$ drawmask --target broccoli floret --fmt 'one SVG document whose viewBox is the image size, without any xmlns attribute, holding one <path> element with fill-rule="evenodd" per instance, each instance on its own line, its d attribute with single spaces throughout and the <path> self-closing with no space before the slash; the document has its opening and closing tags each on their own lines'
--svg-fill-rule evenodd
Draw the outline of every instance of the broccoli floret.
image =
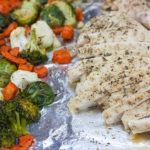
<svg viewBox="0 0 150 150">
<path fill-rule="evenodd" d="M 19 106 L 17 101 L 10 100 L 8 101 L 4 101 L 2 106 L 1 111 L 3 111 L 3 115 L 5 118 L 5 122 L 3 122 L 9 124 L 11 128 L 16 135 L 16 137 L 21 137 L 19 136 L 27 135 L 28 133 L 27 128 L 26 130 L 27 123 L 26 119 L 22 117 L 19 113 L 19 112 L 16 111 L 18 107 Z"/>
<path fill-rule="evenodd" d="M 18 137 L 23 136 L 23 135 L 27 135 L 29 133 L 27 129 L 26 130 L 27 122 L 25 118 L 21 118 L 20 114 L 19 113 L 15 111 L 13 115 L 14 116 L 11 116 L 8 118 L 11 124 L 10 124 L 13 131 L 15 132 L 17 138 Z"/>
<path fill-rule="evenodd" d="M 3 88 L 9 83 L 11 74 L 18 69 L 17 68 L 14 64 L 12 64 L 8 61 L 4 59 L 1 59 L 0 62 L 0 88 Z"/>
<path fill-rule="evenodd" d="M 8 26 L 10 22 L 8 18 L 7 18 L 5 14 L 1 13 L 0 14 L 0 32 L 3 32 L 3 29 L 7 27 Z"/>
<path fill-rule="evenodd" d="M 23 91 L 22 96 L 23 98 L 27 98 L 28 99 L 34 104 L 40 107 L 41 107 L 51 104 L 53 101 L 54 103 L 54 100 L 55 96 L 51 87 L 46 83 L 39 81 L 32 83 L 28 85 L 26 89 Z"/>
<path fill-rule="evenodd" d="M 0 127 L 4 127 L 8 125 L 7 122 L 7 120 L 5 116 L 4 105 L 5 102 L 4 101 L 0 101 Z"/>
<path fill-rule="evenodd" d="M 36 19 L 38 15 L 38 6 L 36 2 L 28 1 L 24 1 L 21 6 L 21 7 L 14 10 L 10 13 L 10 17 L 20 25 L 30 24 L 34 22 Z"/>
<path fill-rule="evenodd" d="M 11 130 L 13 129 L 7 128 L 0 128 L 0 147 L 7 148 L 11 148 L 15 143 L 15 139 L 16 141 L 15 133 Z"/>
<path fill-rule="evenodd" d="M 65 18 L 63 14 L 59 9 L 57 6 L 52 5 L 48 4 L 50 5 L 46 5 L 41 12 L 41 13 L 40 15 L 42 20 L 46 21 L 50 27 L 54 28 L 59 27 L 63 25 L 65 21 Z"/>
<path fill-rule="evenodd" d="M 30 123 L 38 121 L 41 115 L 39 109 L 36 105 L 34 105 L 28 100 L 20 100 L 18 101 L 19 105 L 17 108 L 17 110 L 21 116 L 22 117 L 24 117 L 26 119 L 27 123 Z"/>
<path fill-rule="evenodd" d="M 31 32 L 31 37 L 29 42 L 27 46 L 27 49 L 22 51 L 21 53 L 20 53 L 22 57 L 26 59 L 31 63 L 37 65 L 41 63 L 43 63 L 48 60 L 48 58 L 46 54 L 46 50 L 45 49 L 41 49 L 38 45 L 37 41 L 36 32 L 34 28 Z"/>
<path fill-rule="evenodd" d="M 8 148 L 14 145 L 15 139 L 21 136 L 29 134 L 26 128 L 27 124 L 37 121 L 40 117 L 41 116 L 40 113 L 39 108 L 27 100 L 18 99 L 16 100 L 0 101 L 0 147 L 6 147 Z"/>
<path fill-rule="evenodd" d="M 5 116 L 3 120 L 4 124 L 5 122 L 9 122 L 9 123 L 12 129 L 16 134 L 17 137 L 28 134 L 28 132 L 26 128 L 27 124 L 34 122 L 35 122 L 39 119 L 41 115 L 38 107 L 34 105 L 30 102 L 28 100 L 24 100 L 20 99 L 21 100 L 12 100 L 4 102 L 3 101 L 2 107 L 3 105 L 3 114 L 6 114 L 2 116 Z"/>
</svg>

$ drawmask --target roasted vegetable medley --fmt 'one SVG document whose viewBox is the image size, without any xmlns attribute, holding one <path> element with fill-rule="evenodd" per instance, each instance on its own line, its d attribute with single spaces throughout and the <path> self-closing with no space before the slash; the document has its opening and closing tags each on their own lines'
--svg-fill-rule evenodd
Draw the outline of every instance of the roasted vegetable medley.
<svg viewBox="0 0 150 150">
<path fill-rule="evenodd" d="M 73 0 L 9 0 L 1 0 L 0 3 L 0 117 L 0 148 L 11 148 L 11 150 L 15 150 L 20 149 L 24 150 L 29 148 L 33 144 L 34 137 L 30 135 L 26 127 L 30 124 L 39 121 L 41 114 L 41 109 L 45 106 L 47 106 L 53 103 L 55 99 L 55 95 L 52 88 L 45 82 L 42 82 L 41 77 L 46 81 L 48 74 L 48 68 L 42 64 L 49 62 L 57 64 L 65 64 L 70 63 L 72 59 L 70 53 L 67 49 L 60 49 L 63 44 L 72 40 L 74 35 L 75 25 L 82 22 L 83 24 L 83 15 L 81 9 L 73 7 Z M 49 52 L 56 49 L 53 56 L 52 62 L 49 57 Z M 17 142 L 19 138 L 19 142 Z"/>
<path fill-rule="evenodd" d="M 29 133 L 26 128 L 28 124 L 39 121 L 41 115 L 40 110 L 41 107 L 50 104 L 54 101 L 54 94 L 50 86 L 46 83 L 39 81 L 29 84 L 25 90 L 21 92 L 14 98 L 10 100 L 0 101 L 0 116 L 1 114 L 0 123 L 0 136 L 1 134 L 0 143 L 1 147 L 5 147 L 9 148 L 13 146 L 16 140 L 15 139 L 20 137 L 21 136 L 28 135 Z M 9 135 L 8 137 L 5 135 Z"/>
</svg>

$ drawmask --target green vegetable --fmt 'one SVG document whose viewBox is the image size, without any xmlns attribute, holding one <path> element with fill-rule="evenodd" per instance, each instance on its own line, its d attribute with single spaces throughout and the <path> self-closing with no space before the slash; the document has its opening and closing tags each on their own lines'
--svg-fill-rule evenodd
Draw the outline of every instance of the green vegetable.
<svg viewBox="0 0 150 150">
<path fill-rule="evenodd" d="M 42 49 L 38 46 L 36 34 L 36 30 L 34 28 L 31 32 L 31 37 L 29 42 L 27 46 L 27 49 L 22 51 L 21 53 L 20 53 L 22 57 L 26 59 L 31 63 L 37 65 L 41 63 L 43 63 L 48 60 L 48 58 L 46 54 L 46 50 L 44 49 Z"/>
<path fill-rule="evenodd" d="M 45 4 L 49 1 L 47 0 L 39 0 L 40 4 L 44 5 Z"/>
<path fill-rule="evenodd" d="M 7 148 L 11 148 L 15 143 L 16 138 L 14 132 L 13 133 L 12 129 L 8 128 L 3 128 L 1 129 L 0 127 L 0 147 Z"/>
<path fill-rule="evenodd" d="M 51 104 L 54 100 L 55 96 L 51 87 L 46 83 L 39 81 L 37 82 L 31 83 L 31 84 L 27 86 L 27 88 L 23 91 L 22 96 L 24 98 L 28 99 L 34 104 L 40 107 L 41 107 Z"/>
<path fill-rule="evenodd" d="M 11 125 L 10 126 L 10 127 L 16 135 L 16 137 L 20 137 L 20 136 L 28 134 L 28 132 L 26 128 L 27 123 L 25 119 L 23 118 L 21 118 L 21 117 L 17 111 L 16 110 L 18 106 L 18 103 L 16 101 L 11 100 L 7 101 L 4 101 L 2 107 L 0 107 L 0 114 L 1 114 L 3 110 L 3 115 L 1 115 L 1 117 L 3 121 L 3 123 Z"/>
<path fill-rule="evenodd" d="M 0 88 L 2 88 L 6 87 L 7 83 L 8 84 L 10 80 L 10 75 L 9 74 L 0 72 Z"/>
<path fill-rule="evenodd" d="M 1 13 L 0 14 L 0 32 L 3 32 L 3 29 L 7 27 L 9 24 L 10 23 L 8 18 L 7 18 L 5 14 Z"/>
<path fill-rule="evenodd" d="M 16 138 L 20 137 L 21 136 L 29 134 L 26 128 L 27 124 L 37 121 L 40 117 L 41 116 L 39 108 L 35 105 L 33 105 L 30 101 L 22 99 L 21 100 L 19 96 L 18 99 L 11 100 L 5 101 L 0 101 L 0 147 L 9 148 L 11 148 L 15 143 Z"/>
<path fill-rule="evenodd" d="M 5 59 L 1 59 L 0 62 L 0 72 L 4 73 L 2 72 L 4 72 L 10 75 L 17 70 L 17 67 L 13 64 L 7 60 Z"/>
<path fill-rule="evenodd" d="M 70 4 L 66 2 L 59 1 L 55 1 L 51 4 L 57 6 L 62 12 L 64 14 L 65 18 L 65 23 L 63 24 L 68 25 L 75 25 L 76 21 L 76 14 L 74 9 L 71 4 Z"/>
<path fill-rule="evenodd" d="M 66 0 L 66 2 L 71 3 L 75 0 Z"/>
<path fill-rule="evenodd" d="M 65 18 L 63 14 L 59 9 L 59 8 L 53 5 L 49 5 L 51 4 L 47 5 L 46 5 L 41 12 L 41 13 L 40 15 L 42 20 L 46 21 L 49 26 L 53 28 L 59 27 L 63 25 L 65 21 Z"/>
<path fill-rule="evenodd" d="M 9 83 L 11 74 L 18 69 L 17 68 L 14 64 L 12 64 L 8 61 L 4 59 L 1 59 L 0 62 L 0 88 L 3 88 Z"/>
<path fill-rule="evenodd" d="M 54 48 L 53 44 L 52 46 L 51 46 L 47 48 L 46 49 L 47 52 L 51 52 Z"/>
<path fill-rule="evenodd" d="M 44 5 L 49 2 L 47 1 L 49 0 L 29 0 L 33 2 L 35 2 L 40 8 L 43 4 Z"/>
<path fill-rule="evenodd" d="M 34 22 L 38 16 L 38 6 L 36 2 L 28 1 L 24 1 L 21 6 L 20 8 L 15 9 L 10 13 L 10 17 L 20 25 L 30 24 Z"/>
<path fill-rule="evenodd" d="M 1 101 L 0 104 L 0 125 L 7 126 L 9 125 L 9 128 L 11 128 L 13 132 L 14 132 L 16 137 L 20 137 L 21 136 L 29 134 L 26 128 L 27 124 L 37 121 L 40 117 L 40 113 L 38 107 L 34 105 L 30 102 L 26 100 L 10 100 L 8 101 Z"/>
<path fill-rule="evenodd" d="M 29 123 L 30 123 L 38 121 L 41 116 L 39 109 L 36 105 L 34 105 L 28 100 L 19 100 L 18 102 L 19 104 L 17 108 L 17 110 L 21 116 L 25 118 L 28 124 Z"/>
<path fill-rule="evenodd" d="M 5 110 L 4 105 L 5 101 L 0 101 L 0 117 L 1 115 L 0 120 L 0 127 L 4 126 L 2 127 L 5 128 L 5 126 L 9 125 L 7 123 L 7 119 L 4 114 L 5 114 L 6 111 Z"/>
</svg>

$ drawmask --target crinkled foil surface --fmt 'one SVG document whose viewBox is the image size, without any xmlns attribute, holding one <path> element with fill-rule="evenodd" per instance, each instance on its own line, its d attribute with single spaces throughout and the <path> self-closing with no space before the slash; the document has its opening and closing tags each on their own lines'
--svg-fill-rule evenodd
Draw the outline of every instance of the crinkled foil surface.
<svg viewBox="0 0 150 150">
<path fill-rule="evenodd" d="M 111 127 L 107 127 L 104 123 L 103 119 L 101 117 L 101 111 L 95 108 L 91 109 L 86 112 L 83 112 L 77 115 L 72 117 L 69 113 L 67 108 L 67 104 L 69 100 L 74 94 L 74 88 L 69 87 L 66 74 L 67 69 L 72 66 L 76 59 L 74 59 L 72 64 L 66 65 L 62 65 L 58 66 L 54 64 L 49 61 L 46 65 L 49 69 L 49 74 L 48 78 L 44 79 L 49 85 L 51 85 L 56 95 L 57 95 L 54 103 L 51 105 L 42 109 L 42 116 L 39 122 L 30 126 L 29 129 L 30 133 L 35 136 L 36 140 L 34 144 L 30 149 L 33 150 L 150 150 L 150 145 L 149 141 L 145 141 L 138 143 L 134 143 L 131 139 L 132 137 L 125 131 L 123 129 L 122 125 L 118 125 Z M 101 3 L 97 1 L 93 1 L 91 2 L 85 2 L 78 6 L 84 10 L 85 22 L 103 12 L 100 8 Z M 66 47 L 74 45 L 79 33 L 77 29 L 75 37 L 74 42 L 68 43 L 64 46 Z M 52 53 L 49 53 L 50 61 L 52 57 Z"/>
</svg>

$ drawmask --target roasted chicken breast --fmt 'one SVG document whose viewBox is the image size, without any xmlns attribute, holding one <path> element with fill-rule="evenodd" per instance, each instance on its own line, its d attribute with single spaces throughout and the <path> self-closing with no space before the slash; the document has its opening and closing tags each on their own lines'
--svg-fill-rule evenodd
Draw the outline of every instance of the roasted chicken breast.
<svg viewBox="0 0 150 150">
<path fill-rule="evenodd" d="M 105 121 L 108 125 L 117 123 L 122 120 L 125 127 L 130 129 L 134 133 L 138 133 L 145 132 L 147 128 L 140 128 L 140 124 L 146 124 L 145 119 L 141 116 L 140 121 L 135 116 L 137 108 L 137 113 L 140 113 L 140 107 L 147 104 L 150 108 L 149 103 L 144 104 L 150 97 L 150 52 L 150 32 L 144 27 L 136 21 L 123 13 L 117 12 L 113 12 L 113 13 L 101 15 L 93 19 L 87 23 L 83 29 L 83 31 L 80 35 L 76 46 L 76 50 L 77 56 L 81 59 L 72 66 L 67 72 L 70 83 L 76 84 L 75 92 L 76 96 L 70 99 L 68 103 L 69 112 L 74 113 L 79 112 L 85 110 L 90 107 L 95 106 L 101 107 L 103 110 L 102 116 Z M 129 121 L 127 116 L 131 114 L 132 122 Z M 145 108 L 143 108 L 142 112 L 146 112 Z"/>
<path fill-rule="evenodd" d="M 109 9 L 116 11 L 118 10 L 123 12 L 140 22 L 142 24 L 149 29 L 150 29 L 150 1 L 148 0 L 112 0 L 114 1 L 110 0 L 106 0 L 102 5 L 102 8 L 106 10 Z"/>
</svg>

